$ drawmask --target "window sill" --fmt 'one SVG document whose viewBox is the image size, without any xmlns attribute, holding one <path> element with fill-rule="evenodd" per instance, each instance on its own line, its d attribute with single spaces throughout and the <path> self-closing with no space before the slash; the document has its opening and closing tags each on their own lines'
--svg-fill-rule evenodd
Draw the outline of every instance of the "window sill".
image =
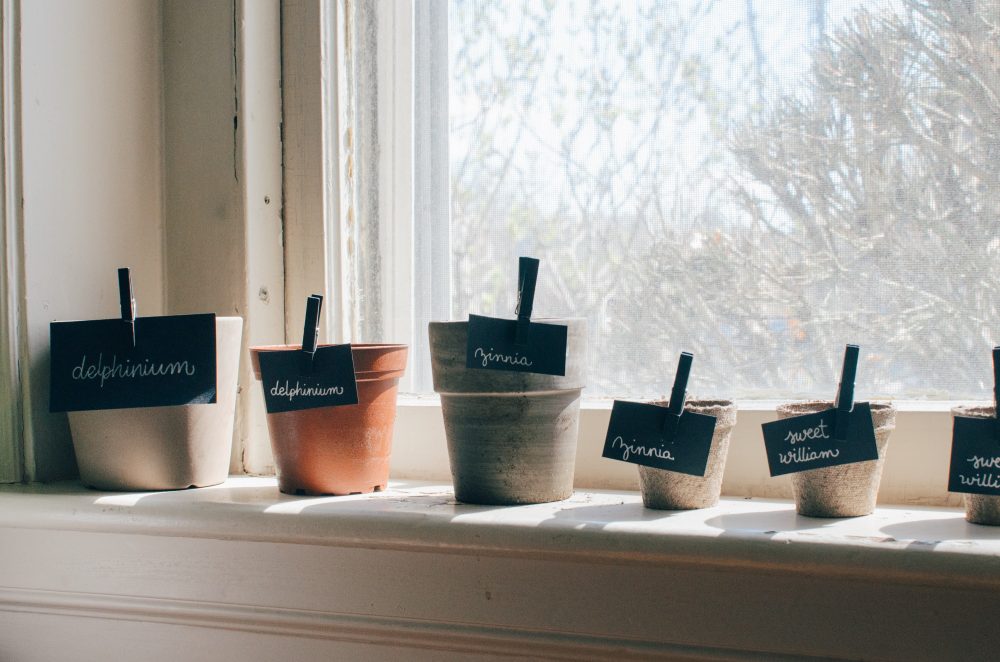
<svg viewBox="0 0 1000 662">
<path fill-rule="evenodd" d="M 278 494 L 273 478 L 234 477 L 221 486 L 184 492 L 120 494 L 89 491 L 71 483 L 0 488 L 0 610 L 14 615 L 0 621 L 0 642 L 46 619 L 98 618 L 109 627 L 215 628 L 245 633 L 260 660 L 268 648 L 256 638 L 290 637 L 300 640 L 302 654 L 349 653 L 343 646 L 362 646 L 357 655 L 375 655 L 373 646 L 467 657 L 469 653 L 588 658 L 663 655 L 733 658 L 737 651 L 895 659 L 978 656 L 1000 639 L 990 620 L 1000 607 L 1000 530 L 968 524 L 957 509 L 882 507 L 869 517 L 839 520 L 800 518 L 788 502 L 726 498 L 716 508 L 683 512 L 645 510 L 636 493 L 580 491 L 563 503 L 501 508 L 456 504 L 447 485 L 396 481 L 382 494 L 332 498 L 291 497 Z M 66 652 L 87 646 L 86 638 L 67 643 Z M 0 657 L 21 651 L 0 643 Z"/>
<path fill-rule="evenodd" d="M 7 528 L 64 530 L 173 536 L 350 547 L 371 547 L 500 555 L 511 554 L 615 562 L 694 563 L 700 566 L 746 564 L 791 572 L 820 561 L 841 574 L 890 580 L 886 573 L 905 581 L 911 572 L 934 573 L 950 585 L 994 581 L 1000 589 L 1000 567 L 993 577 L 984 574 L 982 565 L 1000 557 L 1000 528 L 969 524 L 957 508 L 880 507 L 869 517 L 834 519 L 799 517 L 790 501 L 724 497 L 715 508 L 687 511 L 658 511 L 644 508 L 639 493 L 578 490 L 570 499 L 561 502 L 510 507 L 468 505 L 455 502 L 450 485 L 394 480 L 386 492 L 342 497 L 295 497 L 278 493 L 274 477 L 231 477 L 225 484 L 208 488 L 170 492 L 120 493 L 92 491 L 74 482 L 0 487 L 0 526 Z"/>
</svg>

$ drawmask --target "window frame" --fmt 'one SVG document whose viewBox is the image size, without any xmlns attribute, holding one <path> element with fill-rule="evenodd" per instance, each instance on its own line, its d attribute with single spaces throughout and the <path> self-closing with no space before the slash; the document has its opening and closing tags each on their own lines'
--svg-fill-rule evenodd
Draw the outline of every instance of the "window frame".
<svg viewBox="0 0 1000 662">
<path fill-rule="evenodd" d="M 414 207 L 431 169 L 441 163 L 421 163 L 421 173 L 412 166 L 414 84 L 422 74 L 414 71 L 412 32 L 417 20 L 426 20 L 429 4 L 424 0 L 366 0 L 378 23 L 376 49 L 379 151 L 375 154 L 351 154 L 355 158 L 378 158 L 380 227 L 388 229 L 380 236 L 384 253 L 381 285 L 388 301 L 385 329 L 385 341 L 427 341 L 415 327 L 414 300 L 410 286 L 420 264 L 414 258 Z M 947 493 L 947 462 L 951 441 L 951 408 L 957 401 L 896 400 L 897 426 L 880 492 L 880 503 L 958 506 L 962 495 Z M 392 477 L 401 479 L 450 480 L 440 401 L 435 395 L 413 395 L 404 381 L 398 403 Z M 737 424 L 733 434 L 723 493 L 731 496 L 790 498 L 791 489 L 788 477 L 773 479 L 768 475 L 759 424 L 776 418 L 777 401 L 740 400 Z M 581 407 L 581 426 L 575 480 L 578 488 L 638 489 L 638 474 L 632 465 L 601 458 L 600 449 L 610 413 L 611 399 L 585 398 Z M 321 74 L 306 69 L 303 62 L 316 63 L 317 53 L 302 53 L 313 59 L 289 59 L 287 49 L 283 60 L 285 89 L 286 164 L 290 162 L 289 150 L 312 148 L 323 135 L 322 114 L 314 106 L 304 112 L 288 106 L 288 92 Z M 343 206 L 323 206 L 338 213 L 328 215 L 325 221 L 316 215 L 294 218 L 286 215 L 286 256 L 305 247 L 293 247 L 296 237 L 290 230 L 293 224 L 312 223 L 311 233 L 334 237 L 326 246 L 343 240 Z M 293 283 L 305 281 L 309 266 L 287 261 L 288 327 L 294 330 L 298 312 Z M 283 7 L 309 5 L 314 16 L 325 5 L 337 9 L 338 36 L 344 34 L 344 0 L 285 0 Z M 285 10 L 282 18 L 285 41 L 308 30 L 309 12 L 293 14 Z M 286 208 L 317 206 L 316 200 L 295 199 L 286 169 Z M 342 325 L 325 336 L 330 341 L 349 339 L 350 329 Z M 331 295 L 346 279 L 333 268 L 331 272 Z M 341 44 L 336 45 L 338 79 L 343 81 Z M 328 316 L 351 313 L 335 305 L 328 308 Z M 343 135 L 343 112 L 338 112 L 339 130 L 332 135 Z M 288 138 L 290 128 L 301 133 L 291 143 Z M 343 268 L 346 262 L 327 261 L 327 265 Z M 336 195 L 336 186 L 331 186 L 324 195 Z M 417 361 L 411 358 L 410 372 Z"/>
<path fill-rule="evenodd" d="M 15 0 L 4 0 L 0 5 L 0 111 L 0 200 L 0 484 L 20 481 L 24 473 L 22 439 L 24 434 L 22 401 L 24 396 L 20 372 L 21 343 L 22 339 L 19 301 L 22 284 L 19 250 L 20 242 L 20 206 L 14 193 L 21 190 L 19 161 L 20 147 L 20 121 L 17 109 L 20 96 L 17 53 L 19 34 Z"/>
</svg>

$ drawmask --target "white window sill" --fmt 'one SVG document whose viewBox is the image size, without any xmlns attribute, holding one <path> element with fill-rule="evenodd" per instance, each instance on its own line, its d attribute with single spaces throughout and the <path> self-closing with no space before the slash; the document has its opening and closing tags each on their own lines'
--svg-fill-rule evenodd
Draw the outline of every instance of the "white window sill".
<svg viewBox="0 0 1000 662">
<path fill-rule="evenodd" d="M 244 633 L 249 659 L 266 659 L 268 638 L 293 637 L 302 655 L 346 654 L 363 657 L 405 650 L 436 659 L 467 659 L 470 653 L 589 658 L 662 655 L 732 657 L 738 652 L 899 659 L 982 657 L 989 646 L 1000 646 L 1000 634 L 991 622 L 1000 610 L 1000 530 L 966 523 L 958 509 L 881 507 L 873 516 L 840 520 L 800 518 L 789 502 L 727 498 L 715 508 L 684 512 L 644 510 L 636 493 L 579 491 L 566 502 L 518 507 L 478 507 L 455 503 L 448 485 L 394 481 L 384 494 L 317 498 L 280 496 L 272 478 L 234 477 L 219 487 L 168 493 L 112 494 L 85 490 L 72 483 L 0 488 L 0 613 L 0 642 L 10 642 L 76 618 L 99 619 L 88 636 L 47 651 L 55 655 L 100 646 L 117 627 L 204 628 Z M 176 652 L 164 643 L 163 659 Z M 143 659 L 161 659 L 146 649 Z"/>
<path fill-rule="evenodd" d="M 517 554 L 666 563 L 684 561 L 690 554 L 698 565 L 750 562 L 786 571 L 788 564 L 817 561 L 817 553 L 833 568 L 845 557 L 850 565 L 840 571 L 864 577 L 884 577 L 882 567 L 896 573 L 933 571 L 947 574 L 950 581 L 983 582 L 982 565 L 1000 558 L 1000 528 L 967 523 L 960 509 L 882 506 L 869 517 L 834 519 L 799 517 L 790 501 L 724 497 L 715 508 L 686 511 L 660 511 L 644 508 L 639 493 L 579 489 L 570 499 L 561 502 L 510 507 L 468 505 L 455 502 L 450 485 L 394 479 L 386 492 L 338 497 L 305 497 L 280 494 L 272 477 L 232 477 L 223 485 L 186 491 L 125 493 L 93 491 L 73 482 L 0 487 L 0 526 L 12 528 L 136 533 L 251 541 L 272 541 L 340 546 L 366 546 L 490 553 L 507 550 Z M 904 556 L 909 559 L 903 568 L 894 562 Z"/>
</svg>

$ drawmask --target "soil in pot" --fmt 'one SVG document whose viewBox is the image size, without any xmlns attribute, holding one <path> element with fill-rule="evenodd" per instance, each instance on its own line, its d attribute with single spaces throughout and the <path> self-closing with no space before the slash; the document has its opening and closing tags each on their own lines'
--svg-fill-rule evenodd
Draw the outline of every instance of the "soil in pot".
<svg viewBox="0 0 1000 662">
<path fill-rule="evenodd" d="M 434 388 L 440 395 L 456 499 L 465 503 L 507 505 L 551 502 L 567 498 L 572 494 L 579 421 L 579 401 L 584 382 L 586 351 L 586 321 L 579 319 L 536 321 L 568 326 L 566 376 L 465 368 L 468 322 L 432 322 L 429 327 Z"/>
<path fill-rule="evenodd" d="M 685 404 L 685 411 L 717 417 L 704 476 L 696 476 L 642 465 L 638 466 L 643 503 L 647 508 L 669 510 L 682 510 L 712 507 L 717 504 L 721 493 L 722 483 L 731 434 L 736 422 L 737 408 L 734 402 L 727 400 L 688 400 Z M 668 407 L 668 401 L 655 401 L 650 404 Z"/>
<path fill-rule="evenodd" d="M 408 348 L 399 344 L 351 344 L 359 400 L 357 404 L 267 414 L 267 422 L 280 490 L 287 494 L 336 495 L 368 493 L 385 489 L 388 481 L 398 383 L 405 370 Z M 250 348 L 256 379 L 261 379 L 259 354 L 264 351 L 300 351 L 299 344 Z"/>
<path fill-rule="evenodd" d="M 800 515 L 815 517 L 851 517 L 867 515 L 874 512 L 889 438 L 895 427 L 895 408 L 891 403 L 870 402 L 879 459 L 874 460 L 821 468 L 790 474 L 797 511 Z M 811 401 L 779 405 L 777 411 L 779 419 L 820 412 L 833 407 L 833 401 Z"/>
<path fill-rule="evenodd" d="M 242 328 L 242 319 L 237 317 L 216 317 L 217 360 L 216 365 L 217 403 L 209 404 L 68 412 L 69 422 L 82 482 L 89 487 L 107 490 L 167 490 L 214 485 L 223 482 L 229 474 Z"/>
<path fill-rule="evenodd" d="M 1000 526 L 1000 496 L 992 495 L 963 493 L 967 521 L 978 524 Z M 996 410 L 994 405 L 965 405 L 952 408 L 951 412 L 953 416 L 963 416 L 973 418 L 994 418 Z"/>
</svg>

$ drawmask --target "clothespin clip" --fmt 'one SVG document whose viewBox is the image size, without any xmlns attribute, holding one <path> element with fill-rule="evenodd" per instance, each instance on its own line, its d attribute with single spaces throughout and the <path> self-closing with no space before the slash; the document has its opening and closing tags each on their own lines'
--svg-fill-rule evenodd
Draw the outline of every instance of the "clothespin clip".
<svg viewBox="0 0 1000 662">
<path fill-rule="evenodd" d="M 667 440 L 672 439 L 676 433 L 686 400 L 686 391 L 693 361 L 693 354 L 683 351 L 680 356 L 678 365 L 662 429 L 663 438 Z"/>
<path fill-rule="evenodd" d="M 120 302 L 121 319 L 128 325 L 128 333 L 131 343 L 133 349 L 136 345 L 135 322 L 136 316 L 136 302 L 133 296 L 130 275 L 130 270 L 127 268 L 118 268 L 118 279 Z"/>
<path fill-rule="evenodd" d="M 303 333 L 302 348 L 305 370 L 307 372 L 311 371 L 313 362 L 317 348 L 320 319 L 320 313 L 322 305 L 323 297 L 317 294 L 314 294 L 308 297 Z"/>
<path fill-rule="evenodd" d="M 518 300 L 515 312 L 517 316 L 515 339 L 515 345 L 524 345 L 528 343 L 528 334 L 540 260 L 534 258 L 520 257 L 519 262 L 518 295 Z"/>
<path fill-rule="evenodd" d="M 995 346 L 993 350 L 994 390 L 994 398 L 996 425 L 996 430 L 995 435 L 1000 441 L 1000 346 Z"/>
<path fill-rule="evenodd" d="M 854 391 L 860 348 L 856 345 L 847 344 L 846 348 L 840 383 L 835 403 L 836 415 L 833 431 L 834 439 L 838 441 L 846 441 L 849 424 L 849 417 L 854 407 Z"/>
</svg>

